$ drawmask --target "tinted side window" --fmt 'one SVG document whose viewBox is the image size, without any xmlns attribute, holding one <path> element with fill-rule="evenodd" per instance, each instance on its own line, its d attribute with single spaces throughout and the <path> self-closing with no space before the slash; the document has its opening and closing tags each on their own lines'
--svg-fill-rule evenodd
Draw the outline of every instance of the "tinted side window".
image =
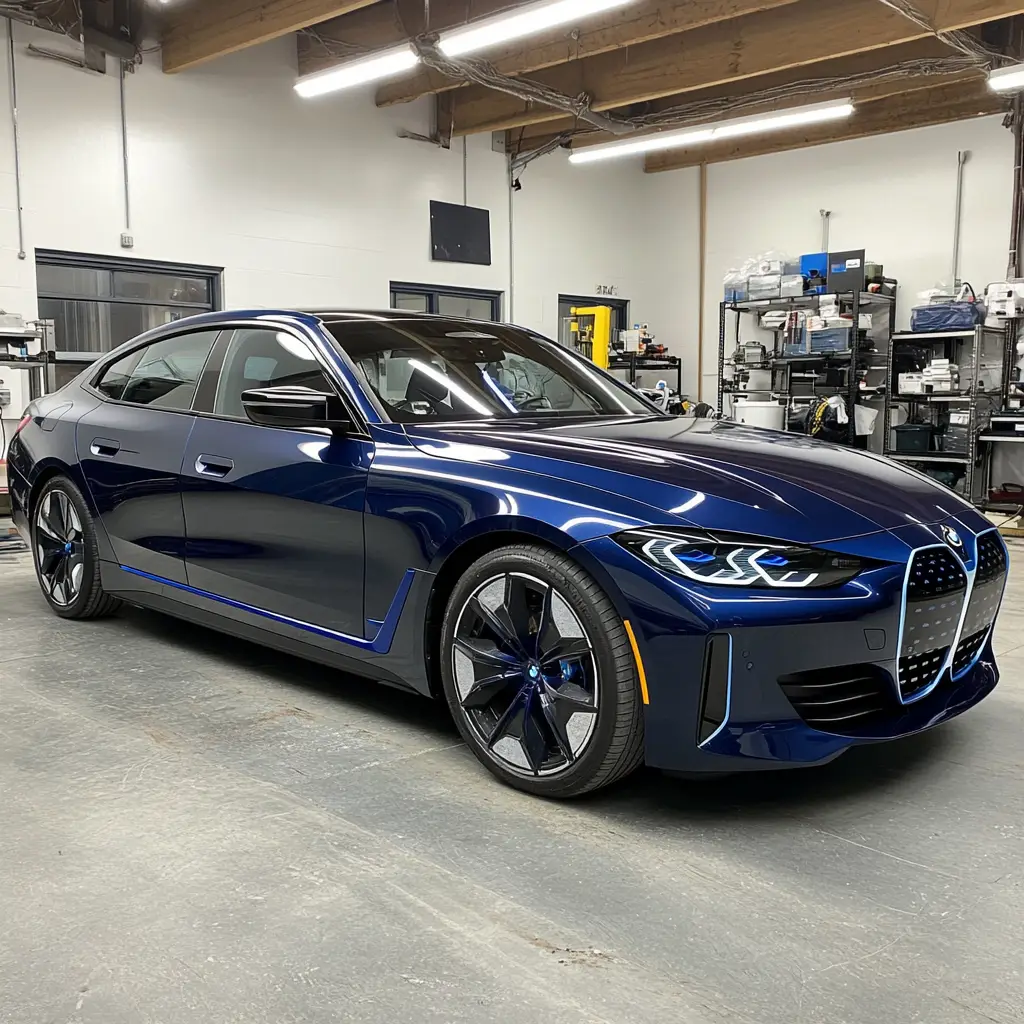
<svg viewBox="0 0 1024 1024">
<path fill-rule="evenodd" d="M 122 401 L 168 409 L 186 410 L 190 409 L 200 374 L 211 351 L 218 332 L 214 330 L 181 335 L 153 343 L 142 350 L 141 355 L 120 396 Z"/>
<path fill-rule="evenodd" d="M 143 350 L 137 350 L 126 355 L 109 366 L 94 387 L 107 397 L 116 400 L 121 399 L 132 373 L 143 354 Z"/>
<path fill-rule="evenodd" d="M 236 330 L 226 350 L 213 408 L 215 414 L 242 419 L 246 418 L 240 395 L 246 390 L 281 386 L 304 387 L 322 393 L 336 393 L 325 376 L 310 345 L 288 333 L 268 328 L 246 328 Z"/>
</svg>

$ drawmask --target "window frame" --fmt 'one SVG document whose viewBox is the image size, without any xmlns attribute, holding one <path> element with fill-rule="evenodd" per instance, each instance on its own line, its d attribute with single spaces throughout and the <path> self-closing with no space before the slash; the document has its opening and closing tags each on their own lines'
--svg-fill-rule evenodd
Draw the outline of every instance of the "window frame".
<svg viewBox="0 0 1024 1024">
<path fill-rule="evenodd" d="M 398 292 L 424 296 L 427 300 L 427 314 L 439 315 L 438 302 L 441 295 L 461 298 L 485 300 L 491 302 L 492 318 L 486 322 L 502 323 L 502 293 L 491 290 L 391 281 L 389 302 L 394 309 Z M 411 310 L 396 310 L 413 315 L 425 315 Z M 460 319 L 445 314 L 450 319 Z"/>
<path fill-rule="evenodd" d="M 101 401 L 131 408 L 176 414 L 184 414 L 267 429 L 282 429 L 215 413 L 196 406 L 209 373 L 215 373 L 213 388 L 214 394 L 223 366 L 223 360 L 230 340 L 236 330 L 259 328 L 287 333 L 311 349 L 327 381 L 344 404 L 353 427 L 347 436 L 353 438 L 370 438 L 368 422 L 345 386 L 338 379 L 338 374 L 326 359 L 318 346 L 286 324 L 269 324 L 265 320 L 227 320 L 213 324 L 162 333 L 159 337 L 143 340 L 143 336 L 127 348 L 122 346 L 110 353 L 104 353 L 80 387 Z M 109 397 L 97 389 L 98 382 L 111 366 L 125 357 L 159 342 L 190 334 L 212 332 L 218 334 L 200 374 L 190 407 L 186 409 L 153 407 Z M 353 386 L 365 394 L 356 377 Z"/>
<path fill-rule="evenodd" d="M 54 266 L 79 269 L 156 274 L 170 276 L 206 278 L 210 285 L 210 297 L 208 303 L 177 302 L 173 303 L 149 302 L 135 298 L 74 296 L 41 290 L 36 285 L 37 297 L 62 301 L 106 302 L 117 304 L 161 306 L 171 305 L 193 308 L 198 312 L 214 312 L 222 310 L 222 284 L 223 268 L 196 264 L 186 264 L 113 256 L 104 256 L 57 250 L 35 249 L 35 265 Z"/>
<path fill-rule="evenodd" d="M 307 338 L 283 325 L 270 325 L 265 322 L 246 322 L 241 321 L 222 325 L 221 335 L 217 340 L 201 376 L 192 405 L 192 412 L 196 415 L 211 419 L 260 427 L 267 426 L 254 423 L 250 420 L 214 412 L 212 406 L 216 399 L 217 390 L 228 349 L 237 331 L 259 329 L 288 334 L 311 350 L 326 381 L 344 404 L 353 425 L 353 430 L 349 436 L 357 435 L 368 437 L 369 433 L 364 418 L 336 379 L 337 375 L 317 347 Z M 200 397 L 204 392 L 204 384 L 209 390 L 209 407 L 198 405 Z M 206 376 L 209 372 L 213 379 L 207 385 Z"/>
<path fill-rule="evenodd" d="M 82 384 L 82 388 L 102 401 L 136 409 L 147 409 L 151 411 L 193 415 L 193 406 L 207 368 L 219 342 L 222 329 L 221 325 L 211 325 L 207 327 L 191 328 L 165 334 L 136 344 L 124 350 L 120 347 L 111 353 L 104 353 L 101 365 L 94 366 L 93 370 Z M 105 374 L 117 363 L 125 358 L 159 343 L 190 335 L 207 333 L 215 335 L 212 345 L 197 378 L 195 390 L 188 408 L 179 408 L 155 406 L 110 397 L 99 390 L 99 384 Z M 138 367 L 137 363 L 132 372 Z"/>
</svg>

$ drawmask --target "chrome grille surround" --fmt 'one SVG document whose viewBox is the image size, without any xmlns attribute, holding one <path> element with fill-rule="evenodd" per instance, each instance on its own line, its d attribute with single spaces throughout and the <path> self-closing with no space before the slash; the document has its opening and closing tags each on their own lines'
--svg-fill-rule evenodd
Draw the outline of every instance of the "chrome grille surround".
<svg viewBox="0 0 1024 1024">
<path fill-rule="evenodd" d="M 910 704 L 925 697 L 934 690 L 948 671 L 954 679 L 963 677 L 975 665 L 989 638 L 1001 601 L 1007 573 L 1008 561 L 1005 546 L 996 527 L 976 535 L 961 527 L 969 540 L 960 551 L 946 544 L 936 544 L 914 549 L 908 561 L 903 591 L 896 672 L 896 690 L 901 703 Z M 968 643 L 971 652 L 965 665 Z M 933 677 L 930 669 L 937 666 Z"/>
</svg>

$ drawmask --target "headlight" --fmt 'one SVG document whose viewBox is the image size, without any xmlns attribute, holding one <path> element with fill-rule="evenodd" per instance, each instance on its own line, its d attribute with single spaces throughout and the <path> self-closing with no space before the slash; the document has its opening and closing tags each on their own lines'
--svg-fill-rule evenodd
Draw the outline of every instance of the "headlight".
<svg viewBox="0 0 1024 1024">
<path fill-rule="evenodd" d="M 818 589 L 838 586 L 849 581 L 874 564 L 859 558 L 804 546 L 725 533 L 715 534 L 686 531 L 632 531 L 615 536 L 618 543 L 663 571 L 704 584 L 741 587 L 748 586 L 799 589 Z"/>
</svg>

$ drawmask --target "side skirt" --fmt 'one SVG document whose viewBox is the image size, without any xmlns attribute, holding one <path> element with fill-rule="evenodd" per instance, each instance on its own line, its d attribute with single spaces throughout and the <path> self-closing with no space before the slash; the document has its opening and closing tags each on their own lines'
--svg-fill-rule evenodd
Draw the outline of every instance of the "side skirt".
<svg viewBox="0 0 1024 1024">
<path fill-rule="evenodd" d="M 102 562 L 101 580 L 104 590 L 130 604 L 160 612 L 312 661 L 424 695 L 431 696 L 425 661 L 424 631 L 427 605 L 435 575 L 421 571 L 413 571 L 388 650 L 382 653 L 362 644 L 358 646 L 236 606 L 196 592 L 165 584 L 151 577 L 127 571 L 115 563 Z"/>
</svg>

